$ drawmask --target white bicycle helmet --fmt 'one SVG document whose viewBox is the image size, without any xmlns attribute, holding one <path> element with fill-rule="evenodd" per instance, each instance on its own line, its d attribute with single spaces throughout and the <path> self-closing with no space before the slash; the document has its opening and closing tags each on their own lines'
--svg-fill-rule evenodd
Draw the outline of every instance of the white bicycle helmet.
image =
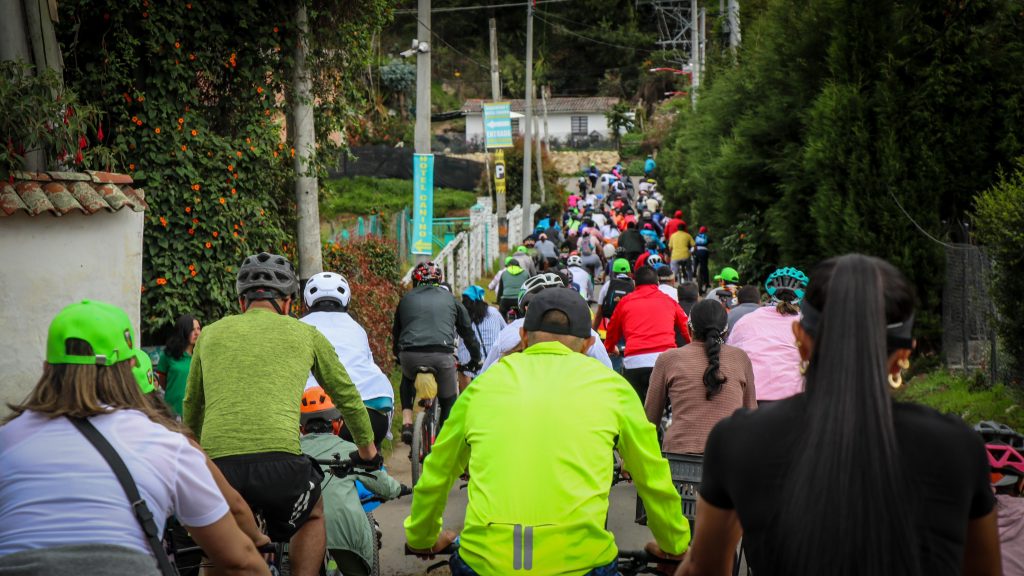
<svg viewBox="0 0 1024 576">
<path fill-rule="evenodd" d="M 528 302 L 532 295 L 546 288 L 555 287 L 567 287 L 566 279 L 556 273 L 546 272 L 534 276 L 525 281 L 520 289 L 517 304 L 520 309 Z"/>
<path fill-rule="evenodd" d="M 335 301 L 347 308 L 351 298 L 351 290 L 348 282 L 341 274 L 330 272 L 322 272 L 310 277 L 305 286 L 303 295 L 306 306 L 311 308 L 318 300 L 329 299 Z"/>
<path fill-rule="evenodd" d="M 579 255 L 572 255 L 567 258 L 566 265 L 569 267 L 577 266 L 582 268 L 583 264 L 582 259 Z"/>
<path fill-rule="evenodd" d="M 660 255 L 656 254 L 652 254 L 646 259 L 645 264 L 653 268 L 664 263 Z"/>
</svg>

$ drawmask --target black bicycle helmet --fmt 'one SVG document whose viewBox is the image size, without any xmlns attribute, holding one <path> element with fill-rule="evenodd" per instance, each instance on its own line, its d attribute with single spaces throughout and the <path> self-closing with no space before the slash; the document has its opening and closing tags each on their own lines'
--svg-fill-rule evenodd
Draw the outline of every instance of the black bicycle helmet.
<svg viewBox="0 0 1024 576">
<path fill-rule="evenodd" d="M 238 295 L 250 301 L 271 299 L 286 298 L 296 294 L 298 287 L 294 267 L 284 256 L 263 252 L 246 258 L 239 269 L 236 281 L 236 291 Z"/>
</svg>

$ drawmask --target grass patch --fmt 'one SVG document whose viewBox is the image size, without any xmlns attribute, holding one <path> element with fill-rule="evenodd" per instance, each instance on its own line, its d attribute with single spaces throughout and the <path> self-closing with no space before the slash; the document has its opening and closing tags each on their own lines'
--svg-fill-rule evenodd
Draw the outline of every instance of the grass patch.
<svg viewBox="0 0 1024 576">
<path fill-rule="evenodd" d="M 411 180 L 374 178 L 362 176 L 334 179 L 323 182 L 320 198 L 320 213 L 322 218 L 332 219 L 342 214 L 366 215 L 376 212 L 392 214 L 412 205 L 413 187 Z M 476 202 L 476 196 L 474 192 L 443 188 L 436 188 L 434 195 L 434 216 L 442 217 L 452 212 L 470 209 Z"/>
<path fill-rule="evenodd" d="M 1017 430 L 1024 430 L 1024 412 L 1020 407 L 1024 400 L 1024 395 L 1019 391 L 1000 384 L 988 386 L 983 375 L 976 376 L 951 373 L 941 369 L 914 378 L 896 393 L 896 398 L 903 401 L 912 401 L 929 406 L 941 412 L 959 416 L 971 425 L 987 420 L 994 420 L 1008 425 Z"/>
</svg>

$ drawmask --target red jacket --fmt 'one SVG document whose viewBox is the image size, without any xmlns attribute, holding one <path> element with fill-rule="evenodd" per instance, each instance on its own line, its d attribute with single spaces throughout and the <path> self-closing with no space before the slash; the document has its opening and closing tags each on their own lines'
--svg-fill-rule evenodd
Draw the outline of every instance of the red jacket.
<svg viewBox="0 0 1024 576">
<path fill-rule="evenodd" d="M 673 233 L 677 231 L 683 223 L 683 220 L 676 218 L 671 218 L 665 226 L 663 239 L 667 242 Z"/>
<path fill-rule="evenodd" d="M 626 341 L 625 356 L 631 356 L 665 351 L 676 347 L 676 329 L 682 334 L 686 342 L 691 341 L 687 326 L 688 318 L 680 306 L 660 290 L 657 285 L 641 285 L 618 302 L 609 323 L 604 343 L 607 351 L 613 352 L 620 339 L 624 336 Z"/>
</svg>

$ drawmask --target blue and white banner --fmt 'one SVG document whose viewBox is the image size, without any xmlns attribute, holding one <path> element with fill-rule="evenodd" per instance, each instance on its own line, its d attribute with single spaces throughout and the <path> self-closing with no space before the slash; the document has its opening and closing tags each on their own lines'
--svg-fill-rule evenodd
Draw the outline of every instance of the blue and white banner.
<svg viewBox="0 0 1024 576">
<path fill-rule="evenodd" d="M 483 120 L 485 136 L 485 145 L 486 149 L 499 148 L 511 148 L 513 144 L 513 138 L 511 122 L 511 106 L 509 102 L 500 102 L 483 104 Z"/>
<path fill-rule="evenodd" d="M 434 154 L 413 154 L 413 160 L 414 164 L 413 169 L 414 194 L 413 201 L 413 224 L 411 248 L 411 254 L 419 254 L 432 255 L 433 177 Z"/>
</svg>

